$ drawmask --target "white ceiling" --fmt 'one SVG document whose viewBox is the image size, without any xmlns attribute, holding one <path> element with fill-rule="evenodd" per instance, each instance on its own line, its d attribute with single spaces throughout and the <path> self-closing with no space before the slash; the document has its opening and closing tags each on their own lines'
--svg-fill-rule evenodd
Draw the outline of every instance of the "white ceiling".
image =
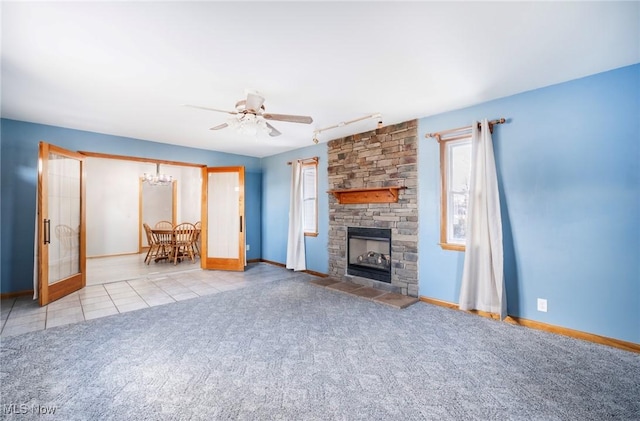
<svg viewBox="0 0 640 421">
<path fill-rule="evenodd" d="M 193 2 L 28 3 L 1 2 L 2 32 L 1 116 L 6 118 L 259 157 L 311 145 L 314 130 L 380 112 L 385 125 L 430 115 L 640 62 L 640 2 L 448 2 Z M 278 137 L 238 135 L 230 128 L 214 132 L 207 129 L 224 122 L 230 115 L 182 107 L 189 104 L 232 110 L 237 101 L 245 98 L 245 88 L 264 94 L 266 112 L 313 116 L 313 124 L 271 122 L 283 134 Z M 320 133 L 320 142 L 376 128 L 375 118 Z"/>
</svg>

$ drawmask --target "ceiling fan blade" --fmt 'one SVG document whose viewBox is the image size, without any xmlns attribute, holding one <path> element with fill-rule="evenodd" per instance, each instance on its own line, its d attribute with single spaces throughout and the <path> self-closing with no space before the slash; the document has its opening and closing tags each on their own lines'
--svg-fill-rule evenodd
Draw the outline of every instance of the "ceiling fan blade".
<svg viewBox="0 0 640 421">
<path fill-rule="evenodd" d="M 228 126 L 227 122 L 222 124 L 218 125 L 211 128 L 209 129 L 212 130 L 217 130 L 222 129 Z"/>
<path fill-rule="evenodd" d="M 268 120 L 273 120 L 289 122 L 309 124 L 313 122 L 312 118 L 308 116 L 289 115 L 283 114 L 279 114 L 265 113 L 261 115 Z"/>
<path fill-rule="evenodd" d="M 271 129 L 270 133 L 269 131 L 269 136 L 273 137 L 281 135 L 281 132 L 280 132 L 271 125 L 272 124 L 266 123 L 267 127 Z"/>
<path fill-rule="evenodd" d="M 232 111 L 217 109 L 207 107 L 191 105 L 187 104 L 183 104 L 183 106 L 193 108 L 205 110 L 210 111 L 221 112 L 230 114 L 234 115 L 239 113 L 236 111 Z"/>
<path fill-rule="evenodd" d="M 251 110 L 254 112 L 259 112 L 265 100 L 265 98 L 261 96 L 254 93 L 248 92 L 247 97 L 245 104 L 245 110 Z"/>
</svg>

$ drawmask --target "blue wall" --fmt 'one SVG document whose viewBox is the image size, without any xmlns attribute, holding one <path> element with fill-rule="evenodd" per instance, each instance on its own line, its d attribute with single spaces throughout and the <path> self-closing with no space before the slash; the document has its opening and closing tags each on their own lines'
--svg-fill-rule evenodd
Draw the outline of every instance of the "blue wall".
<svg viewBox="0 0 640 421">
<path fill-rule="evenodd" d="M 245 200 L 247 232 L 247 241 L 252 247 L 247 253 L 248 260 L 260 258 L 261 218 L 260 213 L 261 193 L 261 159 L 159 143 L 50 126 L 2 119 L 0 131 L 1 167 L 0 241 L 2 253 L 0 253 L 0 291 L 4 293 L 32 289 L 33 270 L 34 230 L 36 207 L 36 196 L 38 145 L 39 141 L 44 141 L 67 149 L 194 163 L 210 166 L 245 166 Z"/>
<path fill-rule="evenodd" d="M 315 237 L 305 237 L 306 269 L 322 273 L 328 273 L 328 197 L 327 144 L 318 144 L 265 158 L 263 158 L 262 201 L 262 255 L 263 259 L 284 264 L 286 259 L 291 172 L 291 167 L 286 163 L 294 160 L 318 156 L 318 211 L 319 235 Z"/>
<path fill-rule="evenodd" d="M 419 295 L 458 303 L 464 253 L 441 250 L 439 246 L 439 166 L 438 143 L 433 139 L 424 139 L 425 133 L 471 124 L 474 119 L 506 117 L 509 123 L 495 127 L 493 136 L 500 190 L 504 237 L 505 273 L 509 315 L 638 343 L 640 337 L 640 64 L 556 85 L 419 120 L 419 206 L 420 210 L 419 265 Z M 548 299 L 548 313 L 537 312 L 537 298 Z"/>
</svg>

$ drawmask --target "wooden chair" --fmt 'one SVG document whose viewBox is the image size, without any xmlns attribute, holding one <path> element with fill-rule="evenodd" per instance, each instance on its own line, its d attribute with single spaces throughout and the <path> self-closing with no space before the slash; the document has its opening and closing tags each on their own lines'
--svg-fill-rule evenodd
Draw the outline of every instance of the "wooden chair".
<svg viewBox="0 0 640 421">
<path fill-rule="evenodd" d="M 173 229 L 173 225 L 172 222 L 168 221 L 158 221 L 160 222 L 156 223 L 154 228 L 157 229 Z"/>
<path fill-rule="evenodd" d="M 193 245 L 196 238 L 196 229 L 193 223 L 182 223 L 173 228 L 173 242 L 172 246 L 173 250 L 173 259 L 174 265 L 177 264 L 179 256 L 183 257 L 188 255 L 194 264 L 195 262 L 195 258 L 193 250 L 194 245 Z"/>
<path fill-rule="evenodd" d="M 57 225 L 55 228 L 55 233 L 56 237 L 59 241 L 62 247 L 62 256 L 65 257 L 71 251 L 76 249 L 79 242 L 79 234 L 70 227 L 66 225 Z"/>
<path fill-rule="evenodd" d="M 196 236 L 195 240 L 193 244 L 194 248 L 194 254 L 199 257 L 201 257 L 200 253 L 201 245 L 201 222 L 197 221 L 194 225 L 196 229 Z"/>
<path fill-rule="evenodd" d="M 173 223 L 167 220 L 163 220 L 156 223 L 154 228 L 152 232 L 154 240 L 158 245 L 158 253 L 156 256 L 156 261 L 162 259 L 166 259 L 170 260 L 173 254 Z M 158 230 L 165 230 L 162 232 L 158 232 Z"/>
<path fill-rule="evenodd" d="M 160 246 L 156 241 L 151 230 L 151 229 L 147 223 L 143 223 L 143 227 L 145 231 L 149 248 L 145 258 L 144 262 L 148 265 L 152 259 L 157 257 L 159 252 Z"/>
</svg>

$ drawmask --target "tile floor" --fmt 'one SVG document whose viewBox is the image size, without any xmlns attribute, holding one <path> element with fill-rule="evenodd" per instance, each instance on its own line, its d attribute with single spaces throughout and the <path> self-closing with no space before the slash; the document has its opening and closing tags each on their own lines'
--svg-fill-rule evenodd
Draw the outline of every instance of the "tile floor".
<svg viewBox="0 0 640 421">
<path fill-rule="evenodd" d="M 94 258 L 88 258 L 86 265 L 86 285 L 96 285 L 118 281 L 128 280 L 152 275 L 182 272 L 189 270 L 200 268 L 200 262 L 199 257 L 194 264 L 189 261 L 182 262 L 176 265 L 164 260 L 157 263 L 153 262 L 147 265 L 144 261 L 146 253 L 128 254 L 124 255 Z"/>
<path fill-rule="evenodd" d="M 264 263 L 254 263 L 247 266 L 246 272 L 207 271 L 199 269 L 184 270 L 178 273 L 163 273 L 147 275 L 134 279 L 88 286 L 83 289 L 43 307 L 33 300 L 31 296 L 25 296 L 1 300 L 0 306 L 1 320 L 1 329 L 0 336 L 5 337 L 67 324 L 75 323 L 125 312 L 142 309 L 243 287 L 253 284 L 267 282 L 291 276 L 292 272 L 280 267 Z"/>
</svg>

